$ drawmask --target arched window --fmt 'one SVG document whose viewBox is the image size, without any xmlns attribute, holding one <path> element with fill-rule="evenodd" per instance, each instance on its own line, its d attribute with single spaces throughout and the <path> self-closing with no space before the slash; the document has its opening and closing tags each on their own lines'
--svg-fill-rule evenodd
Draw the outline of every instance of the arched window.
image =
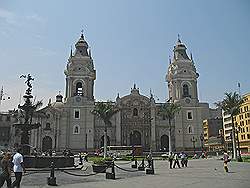
<svg viewBox="0 0 250 188">
<path fill-rule="evenodd" d="M 187 84 L 184 84 L 183 87 L 183 97 L 189 97 L 189 88 Z"/>
<path fill-rule="evenodd" d="M 133 116 L 138 116 L 138 110 L 139 109 L 135 108 L 133 110 Z"/>
<path fill-rule="evenodd" d="M 76 87 L 76 95 L 81 95 L 82 97 L 83 93 L 83 87 L 81 82 L 77 82 Z"/>
<path fill-rule="evenodd" d="M 80 126 L 79 125 L 75 125 L 73 128 L 73 134 L 80 134 Z"/>
</svg>

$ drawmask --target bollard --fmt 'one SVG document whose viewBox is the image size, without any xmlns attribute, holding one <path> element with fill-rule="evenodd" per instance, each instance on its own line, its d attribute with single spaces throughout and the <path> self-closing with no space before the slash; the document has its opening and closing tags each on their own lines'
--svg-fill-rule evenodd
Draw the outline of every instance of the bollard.
<svg viewBox="0 0 250 188">
<path fill-rule="evenodd" d="M 151 159 L 150 164 L 150 168 L 146 169 L 146 174 L 154 174 L 154 166 L 153 159 Z"/>
<path fill-rule="evenodd" d="M 132 163 L 131 168 L 137 168 L 137 159 L 133 160 L 135 161 L 135 164 L 133 164 Z"/>
<path fill-rule="evenodd" d="M 144 159 L 142 159 L 142 163 L 141 164 L 138 168 L 139 171 L 144 171 L 145 169 Z"/>
<path fill-rule="evenodd" d="M 111 174 L 110 172 L 106 172 L 106 179 L 115 179 L 115 173 L 114 160 L 111 164 Z"/>
<path fill-rule="evenodd" d="M 56 181 L 55 173 L 55 169 L 54 162 L 51 162 L 51 164 L 50 168 L 51 166 L 50 177 L 47 177 L 47 184 L 53 186 L 57 186 Z"/>
</svg>

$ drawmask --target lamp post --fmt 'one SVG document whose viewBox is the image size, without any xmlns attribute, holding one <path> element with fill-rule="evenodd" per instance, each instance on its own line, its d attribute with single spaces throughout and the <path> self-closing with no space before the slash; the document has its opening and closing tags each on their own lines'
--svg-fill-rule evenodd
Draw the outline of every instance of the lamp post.
<svg viewBox="0 0 250 188">
<path fill-rule="evenodd" d="M 241 127 L 237 127 L 235 130 L 236 134 L 237 134 L 237 138 L 238 150 L 238 159 L 237 157 L 238 162 L 242 162 L 243 161 L 241 157 L 240 147 L 239 136 L 239 128 Z"/>
<path fill-rule="evenodd" d="M 193 144 L 194 156 L 195 154 L 195 142 L 197 142 L 197 138 L 194 137 L 194 135 L 191 139 L 191 141 Z"/>
<path fill-rule="evenodd" d="M 202 151 L 204 150 L 203 145 L 204 137 L 203 133 L 201 133 L 200 138 L 201 143 L 201 147 Z"/>
</svg>

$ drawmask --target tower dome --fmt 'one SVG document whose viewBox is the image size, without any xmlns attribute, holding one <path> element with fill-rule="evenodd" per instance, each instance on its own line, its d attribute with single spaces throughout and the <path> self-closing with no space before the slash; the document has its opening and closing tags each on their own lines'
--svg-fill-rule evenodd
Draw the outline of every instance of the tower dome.
<svg viewBox="0 0 250 188">
<path fill-rule="evenodd" d="M 83 56 L 89 56 L 88 53 L 88 43 L 85 41 L 83 33 L 82 33 L 79 39 L 75 45 L 76 50 L 75 51 L 75 55 L 78 55 L 79 54 Z"/>
<path fill-rule="evenodd" d="M 174 47 L 174 51 L 173 49 L 174 53 L 174 59 L 185 59 L 190 60 L 186 52 L 186 48 L 187 49 L 184 43 L 182 43 L 178 35 L 178 39 L 175 46 Z"/>
</svg>

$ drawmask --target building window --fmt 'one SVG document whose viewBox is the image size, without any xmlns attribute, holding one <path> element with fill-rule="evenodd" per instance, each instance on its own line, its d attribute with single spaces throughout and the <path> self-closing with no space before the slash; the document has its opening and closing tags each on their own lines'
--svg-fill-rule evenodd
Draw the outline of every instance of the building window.
<svg viewBox="0 0 250 188">
<path fill-rule="evenodd" d="M 250 139 L 250 134 L 247 134 L 247 139 Z"/>
<path fill-rule="evenodd" d="M 76 87 L 76 95 L 78 95 L 82 96 L 83 94 L 83 87 L 81 82 L 77 82 Z"/>
<path fill-rule="evenodd" d="M 79 125 L 75 125 L 73 128 L 73 134 L 80 134 L 80 126 Z"/>
<path fill-rule="evenodd" d="M 191 111 L 187 111 L 187 119 L 189 120 L 193 120 L 193 112 Z"/>
<path fill-rule="evenodd" d="M 133 116 L 138 116 L 138 110 L 139 109 L 135 108 L 133 110 Z"/>
<path fill-rule="evenodd" d="M 192 134 L 193 132 L 193 126 L 189 125 L 187 129 L 188 134 Z"/>
<path fill-rule="evenodd" d="M 189 89 L 187 84 L 184 84 L 183 87 L 183 97 L 190 97 L 189 93 Z"/>
<path fill-rule="evenodd" d="M 80 119 L 80 110 L 79 109 L 75 109 L 74 112 L 74 118 L 76 119 Z"/>
</svg>

